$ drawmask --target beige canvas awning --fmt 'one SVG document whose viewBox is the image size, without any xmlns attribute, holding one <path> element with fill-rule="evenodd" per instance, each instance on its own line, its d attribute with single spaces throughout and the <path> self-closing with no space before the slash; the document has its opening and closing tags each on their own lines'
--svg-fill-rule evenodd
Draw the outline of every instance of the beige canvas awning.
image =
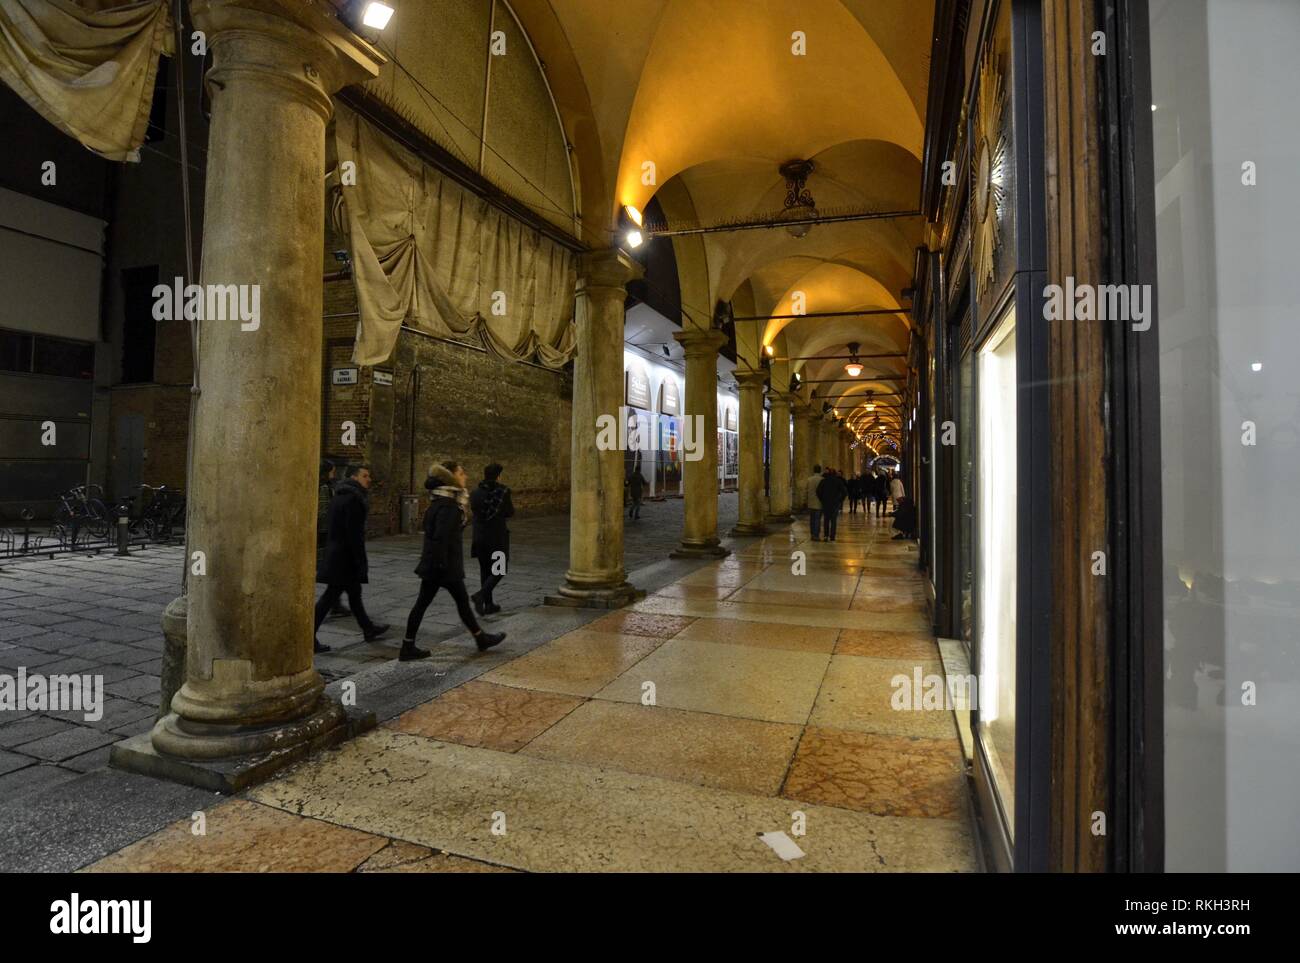
<svg viewBox="0 0 1300 963">
<path fill-rule="evenodd" d="M 133 160 L 146 134 L 159 56 L 175 51 L 167 0 L 5 0 L 0 5 L 0 78 L 46 119 L 96 153 L 116 161 Z"/>
</svg>

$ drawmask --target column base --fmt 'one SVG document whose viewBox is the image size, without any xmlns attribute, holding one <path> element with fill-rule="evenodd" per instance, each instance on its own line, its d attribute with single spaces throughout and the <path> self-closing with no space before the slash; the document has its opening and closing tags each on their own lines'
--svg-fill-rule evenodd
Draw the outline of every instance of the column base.
<svg viewBox="0 0 1300 963">
<path fill-rule="evenodd" d="M 646 592 L 625 581 L 614 585 L 606 586 L 576 586 L 567 582 L 560 587 L 555 594 L 545 596 L 543 600 L 544 605 L 569 607 L 611 609 L 621 608 L 645 597 Z"/>
<path fill-rule="evenodd" d="M 757 523 L 738 523 L 729 533 L 730 535 L 747 536 L 762 535 L 767 534 L 766 526 L 761 522 Z"/>
<path fill-rule="evenodd" d="M 764 522 L 769 525 L 782 525 L 791 523 L 795 520 L 793 514 L 786 514 L 782 515 L 768 515 Z"/>
<path fill-rule="evenodd" d="M 197 787 L 222 794 L 235 793 L 263 781 L 315 751 L 333 746 L 376 726 L 374 713 L 345 707 L 324 696 L 315 709 L 303 718 L 278 725 L 252 728 L 195 724 L 170 713 L 157 722 L 153 729 L 112 746 L 109 763 L 111 767 Z"/>
<path fill-rule="evenodd" d="M 731 554 L 730 549 L 723 547 L 716 538 L 702 543 L 691 543 L 683 542 L 668 555 L 670 559 L 692 559 L 709 558 L 714 559 L 726 557 Z"/>
</svg>

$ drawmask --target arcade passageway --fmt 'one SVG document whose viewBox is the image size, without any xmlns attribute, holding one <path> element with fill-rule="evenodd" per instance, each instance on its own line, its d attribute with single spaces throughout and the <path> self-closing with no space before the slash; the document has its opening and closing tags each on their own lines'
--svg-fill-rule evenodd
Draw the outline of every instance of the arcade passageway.
<svg viewBox="0 0 1300 963">
<path fill-rule="evenodd" d="M 892 540 L 888 520 L 846 515 L 835 543 L 811 544 L 804 524 L 738 545 L 735 554 L 674 580 L 632 607 L 590 621 L 383 722 L 380 727 L 231 801 L 206 809 L 207 835 L 196 842 L 189 816 L 92 865 L 100 871 L 327 870 L 471 871 L 510 868 L 537 871 L 973 871 L 978 866 L 955 714 L 945 711 L 891 711 L 894 676 L 943 674 L 940 654 L 929 628 L 912 545 Z M 786 862 L 759 835 L 783 832 L 806 856 Z M 795 552 L 806 553 L 806 575 L 790 574 Z"/>
</svg>

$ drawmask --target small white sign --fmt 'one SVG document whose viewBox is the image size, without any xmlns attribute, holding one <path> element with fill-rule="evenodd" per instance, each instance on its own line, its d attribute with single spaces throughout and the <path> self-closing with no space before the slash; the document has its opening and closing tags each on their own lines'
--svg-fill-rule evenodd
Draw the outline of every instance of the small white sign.
<svg viewBox="0 0 1300 963">
<path fill-rule="evenodd" d="M 358 383 L 358 374 L 359 370 L 357 367 L 333 368 L 331 374 L 331 383 L 334 385 L 350 385 Z"/>
<path fill-rule="evenodd" d="M 391 386 L 393 383 L 393 372 L 376 368 L 373 372 L 373 384 L 378 385 Z"/>
</svg>

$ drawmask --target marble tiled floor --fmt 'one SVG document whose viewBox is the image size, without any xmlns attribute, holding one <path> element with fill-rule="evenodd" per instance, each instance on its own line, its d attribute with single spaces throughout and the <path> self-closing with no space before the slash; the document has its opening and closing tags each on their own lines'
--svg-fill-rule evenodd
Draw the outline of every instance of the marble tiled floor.
<svg viewBox="0 0 1300 963">
<path fill-rule="evenodd" d="M 912 544 L 891 541 L 888 520 L 843 516 L 836 543 L 809 542 L 804 522 L 739 544 L 733 556 L 703 568 L 634 605 L 546 643 L 237 798 L 208 809 L 201 838 L 185 819 L 102 860 L 93 870 L 544 871 L 972 871 L 977 868 L 960 746 L 952 712 L 894 708 L 897 677 L 940 674 L 943 662 L 930 630 Z M 791 835 L 805 856 L 785 862 L 759 838 L 777 830 Z"/>
</svg>

